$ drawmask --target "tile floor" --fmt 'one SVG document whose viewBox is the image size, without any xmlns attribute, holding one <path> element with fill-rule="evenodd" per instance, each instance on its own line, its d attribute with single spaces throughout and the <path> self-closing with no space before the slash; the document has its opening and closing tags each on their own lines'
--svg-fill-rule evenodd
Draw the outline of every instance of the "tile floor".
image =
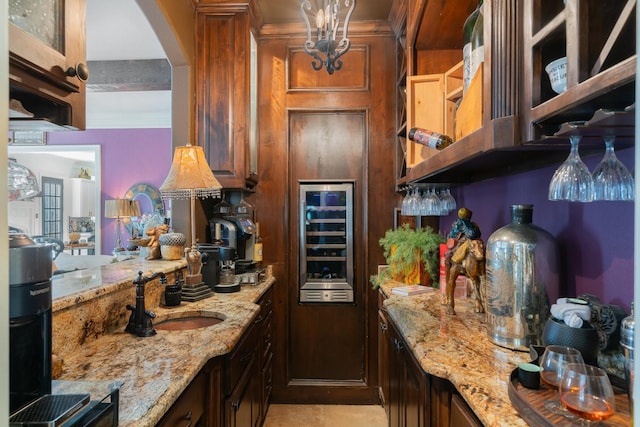
<svg viewBox="0 0 640 427">
<path fill-rule="evenodd" d="M 384 408 L 379 405 L 306 405 L 284 404 L 271 404 L 263 427 L 384 427 L 388 425 Z"/>
</svg>

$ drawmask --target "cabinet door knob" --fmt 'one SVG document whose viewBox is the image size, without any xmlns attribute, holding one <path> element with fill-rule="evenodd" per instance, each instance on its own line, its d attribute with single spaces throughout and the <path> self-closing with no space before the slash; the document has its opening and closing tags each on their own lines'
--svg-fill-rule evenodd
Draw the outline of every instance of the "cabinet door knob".
<svg viewBox="0 0 640 427">
<path fill-rule="evenodd" d="M 66 75 L 72 77 L 76 77 L 83 82 L 88 80 L 89 76 L 89 70 L 86 64 L 82 63 L 78 63 L 75 68 L 73 67 L 69 67 L 66 72 Z"/>
<path fill-rule="evenodd" d="M 188 421 L 188 423 L 186 426 L 186 427 L 190 427 L 192 423 L 193 416 L 192 411 L 189 411 L 183 418 L 183 420 Z"/>
</svg>

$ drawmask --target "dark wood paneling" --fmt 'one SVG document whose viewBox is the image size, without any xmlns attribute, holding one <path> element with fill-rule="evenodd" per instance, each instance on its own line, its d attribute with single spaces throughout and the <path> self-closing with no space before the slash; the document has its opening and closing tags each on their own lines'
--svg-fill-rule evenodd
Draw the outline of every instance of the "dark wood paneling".
<svg viewBox="0 0 640 427">
<path fill-rule="evenodd" d="M 369 64 L 369 51 L 367 46 L 352 46 L 349 51 L 345 54 L 342 68 L 333 74 L 339 74 L 340 78 L 336 78 L 325 71 L 315 72 L 312 66 L 313 58 L 306 53 L 302 47 L 290 48 L 288 53 L 289 85 L 290 90 L 303 90 L 317 92 L 320 90 L 335 90 L 340 91 L 351 90 L 368 90 L 368 67 L 363 67 L 362 64 Z"/>
<path fill-rule="evenodd" d="M 365 173 L 362 160 L 366 155 L 366 112 L 351 112 L 293 111 L 289 113 L 290 121 L 291 182 L 290 193 L 290 246 L 295 248 L 300 240 L 298 223 L 299 211 L 298 182 L 302 180 L 342 180 L 355 182 L 354 195 L 354 270 L 362 272 L 364 258 L 358 249 L 363 235 L 363 223 L 364 201 L 362 187 Z M 290 314 L 290 338 L 288 342 L 288 380 L 326 380 L 343 381 L 352 380 L 364 382 L 364 351 L 365 347 L 363 289 L 365 279 L 362 274 L 355 273 L 354 304 L 292 304 Z M 298 284 L 294 278 L 300 277 L 298 251 L 292 251 L 289 258 L 291 282 L 289 296 L 292 302 L 298 300 Z"/>
<path fill-rule="evenodd" d="M 377 401 L 377 296 L 368 281 L 369 276 L 377 272 L 377 265 L 385 262 L 377 240 L 393 225 L 393 206 L 399 206 L 399 197 L 395 193 L 394 155 L 395 109 L 395 41 L 392 35 L 381 37 L 353 37 L 352 44 L 367 47 L 370 54 L 369 63 L 358 63 L 369 80 L 368 90 L 333 91 L 329 89 L 309 91 L 288 91 L 287 73 L 300 73 L 299 81 L 309 81 L 325 71 L 314 71 L 308 61 L 295 70 L 287 70 L 289 49 L 302 47 L 302 38 L 261 37 L 258 41 L 259 73 L 259 184 L 251 202 L 255 205 L 265 248 L 264 262 L 272 265 L 278 280 L 274 289 L 274 331 L 273 402 L 296 402 L 373 403 Z M 315 114 L 337 115 L 341 120 L 364 114 L 367 139 L 354 141 L 339 138 L 341 146 L 327 146 L 316 138 L 301 138 L 299 149 L 310 159 L 315 149 L 328 159 L 332 152 L 356 154 L 349 151 L 360 144 L 361 154 L 356 161 L 362 176 L 357 188 L 361 192 L 358 216 L 362 228 L 356 244 L 362 261 L 358 266 L 358 295 L 354 312 L 359 318 L 352 321 L 360 326 L 353 330 L 351 340 L 359 342 L 361 346 L 356 352 L 362 371 L 361 380 L 330 386 L 322 386 L 310 380 L 289 381 L 292 377 L 288 367 L 295 363 L 290 348 L 295 345 L 294 322 L 306 327 L 318 320 L 295 316 L 300 313 L 297 292 L 297 267 L 290 262 L 297 254 L 297 233 L 291 207 L 296 205 L 291 193 L 296 184 L 292 179 L 298 171 L 320 170 L 314 162 L 298 164 L 294 158 L 292 141 L 294 120 L 289 119 L 300 112 Z M 338 87 L 360 87 L 361 83 L 351 81 L 340 70 L 331 76 L 337 83 L 325 86 Z M 351 319 L 333 315 L 326 326 L 327 332 L 341 329 L 340 323 Z M 343 159 L 337 159 L 321 172 L 338 176 L 333 164 L 343 164 L 342 168 L 348 168 Z M 346 66 L 351 57 L 349 52 L 343 58 Z M 315 347 L 322 342 L 308 342 Z M 322 338 L 319 327 L 316 337 Z M 328 136 L 322 141 L 332 141 Z"/>
</svg>

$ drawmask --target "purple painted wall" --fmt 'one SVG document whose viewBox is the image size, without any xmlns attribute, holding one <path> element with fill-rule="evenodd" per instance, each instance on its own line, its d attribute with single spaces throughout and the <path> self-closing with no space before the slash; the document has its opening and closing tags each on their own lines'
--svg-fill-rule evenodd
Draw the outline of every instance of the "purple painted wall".
<svg viewBox="0 0 640 427">
<path fill-rule="evenodd" d="M 122 197 L 133 184 L 146 183 L 159 188 L 164 181 L 171 165 L 172 155 L 171 129 L 164 128 L 160 129 L 111 129 L 91 130 L 75 132 L 52 132 L 48 134 L 48 145 L 101 145 L 101 205 L 104 210 L 104 200 Z M 101 218 L 102 241 L 101 248 L 101 253 L 110 254 L 115 246 L 116 234 L 116 220 Z M 123 225 L 122 230 L 123 246 L 129 236 Z"/>
<path fill-rule="evenodd" d="M 527 173 L 480 182 L 455 189 L 452 193 L 456 199 L 458 208 L 465 206 L 473 211 L 472 220 L 479 225 L 485 243 L 494 231 L 510 222 L 510 204 L 533 204 L 533 223 L 554 235 L 558 242 L 565 274 L 561 278 L 561 296 L 573 296 L 588 293 L 598 296 L 602 302 L 619 305 L 629 311 L 633 295 L 634 254 L 633 248 L 634 204 L 630 202 L 596 202 L 588 203 L 550 202 L 547 197 L 548 185 L 555 170 L 556 166 Z M 634 148 L 617 152 L 618 157 L 629 169 L 633 170 Z M 447 235 L 456 217 L 455 212 L 441 219 L 441 233 Z M 590 170 L 594 168 L 602 156 L 597 155 L 584 159 Z"/>
</svg>

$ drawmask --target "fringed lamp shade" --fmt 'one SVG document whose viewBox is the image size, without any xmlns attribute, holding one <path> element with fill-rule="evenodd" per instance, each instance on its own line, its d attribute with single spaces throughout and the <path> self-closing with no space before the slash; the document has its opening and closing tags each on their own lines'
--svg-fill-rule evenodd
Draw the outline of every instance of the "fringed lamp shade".
<svg viewBox="0 0 640 427">
<path fill-rule="evenodd" d="M 117 218 L 116 231 L 116 246 L 113 251 L 117 252 L 124 251 L 124 247 L 122 246 L 121 231 L 121 218 L 128 217 L 140 216 L 140 206 L 138 201 L 127 199 L 113 199 L 109 200 L 105 200 L 104 218 Z"/>
<path fill-rule="evenodd" d="M 221 185 L 213 174 L 205 157 L 202 147 L 188 144 L 186 146 L 176 147 L 171 168 L 168 175 L 160 189 L 163 198 L 168 199 L 181 199 L 190 198 L 194 196 L 197 198 L 216 197 L 220 195 Z"/>
<path fill-rule="evenodd" d="M 168 175 L 160 189 L 163 198 L 167 199 L 186 198 L 190 199 L 191 241 L 191 248 L 186 250 L 188 268 L 189 272 L 186 277 L 186 285 L 198 285 L 203 283 L 201 272 L 202 264 L 201 255 L 197 248 L 196 241 L 195 218 L 195 198 L 216 197 L 220 195 L 221 185 L 213 174 L 205 157 L 202 147 L 189 144 L 185 146 L 176 147 L 171 168 Z"/>
</svg>

